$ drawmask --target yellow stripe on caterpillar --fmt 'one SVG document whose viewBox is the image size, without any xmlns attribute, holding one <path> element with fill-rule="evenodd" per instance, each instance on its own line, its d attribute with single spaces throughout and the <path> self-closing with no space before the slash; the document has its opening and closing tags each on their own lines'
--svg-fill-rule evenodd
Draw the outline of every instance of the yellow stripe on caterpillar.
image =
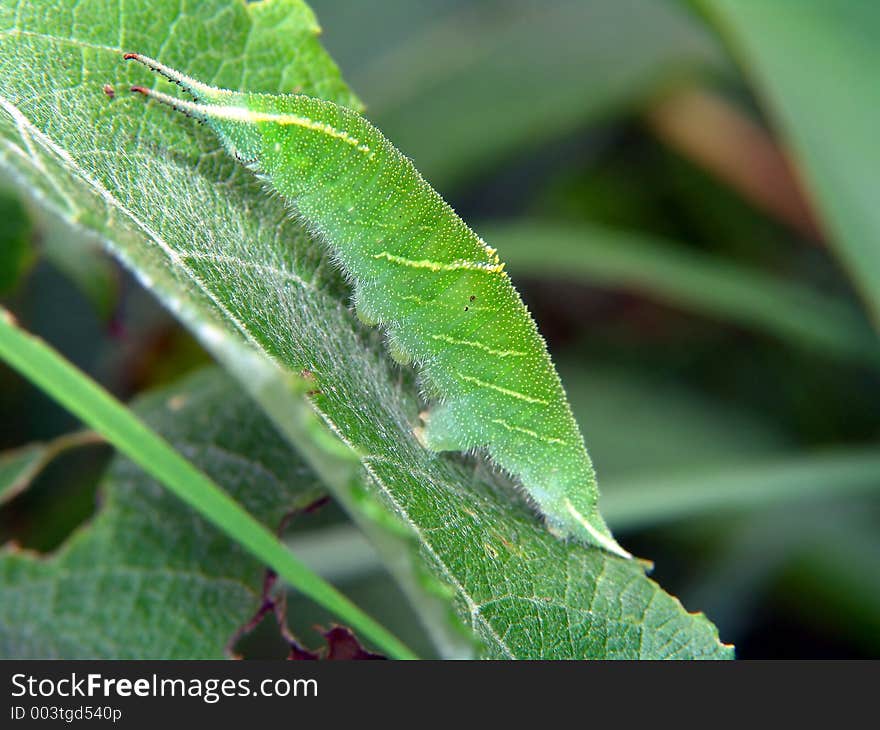
<svg viewBox="0 0 880 730">
<path fill-rule="evenodd" d="M 467 382 L 502 393 L 508 396 L 534 404 L 549 405 L 548 401 L 523 394 L 513 390 L 484 381 L 472 376 L 469 376 L 459 372 L 458 377 Z"/>
<path fill-rule="evenodd" d="M 479 342 L 459 339 L 447 335 L 431 334 L 430 337 L 435 340 L 444 342 L 448 344 L 472 347 L 479 349 L 489 354 L 499 357 L 525 357 L 526 353 L 515 350 L 500 350 L 492 348 Z"/>
<path fill-rule="evenodd" d="M 375 259 L 382 259 L 407 267 L 430 270 L 436 272 L 465 270 L 484 271 L 490 273 L 504 273 L 505 263 L 493 264 L 461 260 L 448 263 L 435 262 L 430 260 L 414 260 L 399 256 L 384 251 L 371 256 Z"/>
<path fill-rule="evenodd" d="M 492 422 L 503 427 L 510 431 L 522 433 L 545 443 L 560 445 L 567 445 L 567 442 L 559 438 L 543 436 L 537 432 L 527 428 L 510 424 L 502 419 L 491 419 Z"/>
</svg>

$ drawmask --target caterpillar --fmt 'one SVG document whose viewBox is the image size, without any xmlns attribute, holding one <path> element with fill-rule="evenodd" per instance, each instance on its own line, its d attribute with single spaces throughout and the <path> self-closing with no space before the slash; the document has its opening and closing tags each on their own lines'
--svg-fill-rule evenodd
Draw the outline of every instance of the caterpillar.
<svg viewBox="0 0 880 730">
<path fill-rule="evenodd" d="M 124 58 L 138 62 L 181 87 L 194 101 L 135 85 L 130 89 L 208 125 L 231 155 L 251 169 L 284 199 L 327 248 L 353 284 L 355 310 L 363 322 L 384 327 L 393 359 L 418 366 L 431 406 L 414 432 L 423 446 L 432 451 L 479 451 L 517 480 L 557 537 L 576 539 L 628 559 L 632 556 L 615 542 L 599 511 L 595 473 L 560 380 L 538 329 L 510 280 L 497 253 L 472 231 L 399 151 L 374 126 L 353 110 L 309 96 L 247 93 L 211 87 L 141 54 L 127 53 Z"/>
</svg>

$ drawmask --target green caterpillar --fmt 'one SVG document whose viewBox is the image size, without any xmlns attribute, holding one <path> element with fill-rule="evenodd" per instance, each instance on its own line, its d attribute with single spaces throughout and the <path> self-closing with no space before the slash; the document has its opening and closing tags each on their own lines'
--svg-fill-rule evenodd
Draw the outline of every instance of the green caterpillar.
<svg viewBox="0 0 880 730">
<path fill-rule="evenodd" d="M 434 451 L 484 450 L 495 464 L 517 478 L 556 535 L 576 538 L 627 558 L 631 557 L 613 538 L 599 512 L 596 478 L 582 438 L 545 344 L 495 252 L 462 221 L 405 157 L 370 123 L 350 109 L 307 96 L 242 93 L 210 87 L 140 54 L 125 54 L 185 89 L 194 103 L 135 85 L 132 89 L 209 125 L 232 155 L 252 169 L 284 198 L 323 241 L 354 284 L 356 310 L 363 321 L 386 328 L 392 356 L 400 362 L 417 364 L 433 406 L 416 434 L 425 447 Z"/>
</svg>

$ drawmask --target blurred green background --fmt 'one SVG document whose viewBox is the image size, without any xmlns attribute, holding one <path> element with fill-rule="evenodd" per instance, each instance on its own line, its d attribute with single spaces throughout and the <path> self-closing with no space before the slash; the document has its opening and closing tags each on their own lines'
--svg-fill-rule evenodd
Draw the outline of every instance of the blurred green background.
<svg viewBox="0 0 880 730">
<path fill-rule="evenodd" d="M 880 396 L 880 351 L 865 307 L 834 243 L 847 229 L 828 217 L 825 190 L 797 132 L 750 52 L 776 43 L 772 16 L 752 45 L 736 42 L 735 28 L 720 15 L 668 0 L 418 0 L 310 0 L 324 30 L 323 41 L 372 119 L 465 218 L 499 251 L 548 341 L 597 467 L 609 522 L 628 548 L 655 561 L 655 578 L 691 610 L 704 610 L 741 657 L 871 657 L 880 654 L 880 453 L 875 457 Z M 0 197 L 0 297 L 27 329 L 37 333 L 118 395 L 126 399 L 208 363 L 200 348 L 116 262 L 29 209 L 7 190 Z M 97 509 L 96 485 L 112 453 L 89 443 L 62 451 L 21 494 L 0 495 L 0 541 L 49 552 Z M 352 597 L 424 652 L 424 641 L 391 583 L 340 514 L 331 510 L 307 519 L 293 538 L 299 554 L 339 582 Z M 5 452 L 77 430 L 76 420 L 8 370 L 0 366 L 0 448 Z M 839 34 L 864 24 L 851 17 L 832 23 L 811 41 L 817 57 L 846 70 Z M 803 104 L 821 97 L 823 80 L 795 66 L 790 99 Z M 250 637 L 242 649 L 248 656 L 271 656 L 278 650 L 271 627 Z M 328 619 L 314 608 L 294 602 L 289 619 L 301 631 Z M 826 128 L 828 138 L 846 144 L 852 109 L 841 108 L 839 129 Z M 874 80 L 879 67 L 860 66 Z"/>
</svg>

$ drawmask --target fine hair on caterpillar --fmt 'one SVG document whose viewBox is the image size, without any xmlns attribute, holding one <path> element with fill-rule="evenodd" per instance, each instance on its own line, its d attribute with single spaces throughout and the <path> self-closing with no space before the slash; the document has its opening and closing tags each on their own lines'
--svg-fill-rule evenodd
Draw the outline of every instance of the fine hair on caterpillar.
<svg viewBox="0 0 880 730">
<path fill-rule="evenodd" d="M 191 101 L 137 85 L 132 90 L 206 124 L 234 157 L 248 165 L 327 249 L 353 288 L 356 311 L 364 322 L 384 328 L 387 348 L 395 361 L 417 365 L 430 408 L 421 424 L 412 424 L 415 436 L 428 450 L 487 454 L 494 467 L 512 477 L 555 535 L 598 547 L 626 559 L 632 556 L 617 544 L 599 512 L 599 494 L 593 468 L 559 378 L 535 324 L 510 281 L 496 250 L 487 245 L 441 198 L 407 159 L 368 121 L 351 109 L 301 94 L 273 95 L 215 89 L 145 56 L 132 53 L 125 56 L 164 76 L 192 97 Z"/>
</svg>

